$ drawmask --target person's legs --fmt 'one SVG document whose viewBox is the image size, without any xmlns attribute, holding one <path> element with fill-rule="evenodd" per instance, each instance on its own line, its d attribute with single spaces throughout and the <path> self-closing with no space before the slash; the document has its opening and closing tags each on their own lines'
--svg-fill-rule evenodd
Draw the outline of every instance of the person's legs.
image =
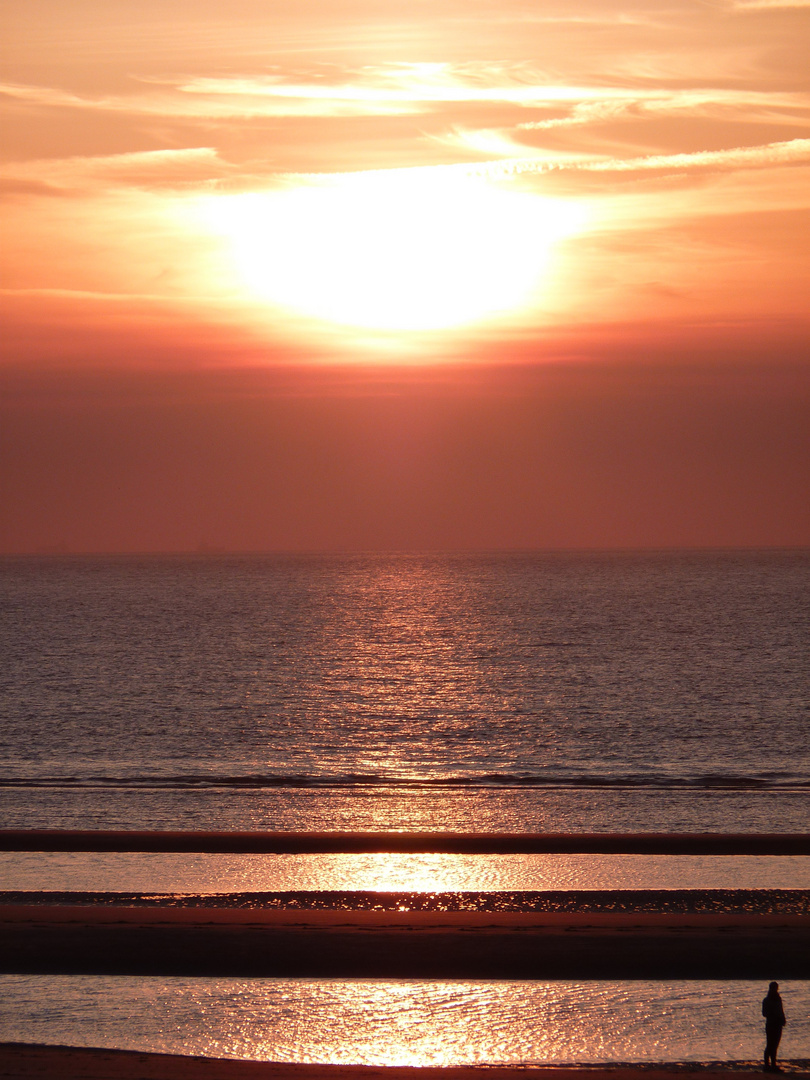
<svg viewBox="0 0 810 1080">
<path fill-rule="evenodd" d="M 772 1065 L 775 1071 L 778 1068 L 777 1063 L 777 1051 L 781 1040 L 782 1030 L 781 1024 L 776 1030 L 773 1037 L 772 1054 Z"/>
<path fill-rule="evenodd" d="M 777 1070 L 776 1057 L 782 1031 L 781 1025 L 774 1025 L 766 1024 L 766 1044 L 764 1058 L 764 1066 L 766 1071 L 773 1071 Z"/>
</svg>

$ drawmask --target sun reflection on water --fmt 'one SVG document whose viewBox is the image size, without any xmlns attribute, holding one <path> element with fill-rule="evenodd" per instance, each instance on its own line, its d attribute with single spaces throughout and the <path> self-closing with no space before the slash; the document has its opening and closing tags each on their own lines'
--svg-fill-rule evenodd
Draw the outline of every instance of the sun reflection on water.
<svg viewBox="0 0 810 1080">
<path fill-rule="evenodd" d="M 441 853 L 312 854 L 308 855 L 238 855 L 159 853 L 84 853 L 0 852 L 0 874 L 7 890 L 95 891 L 157 893 L 316 892 L 326 891 L 396 893 L 488 893 L 553 890 L 714 889 L 810 889 L 810 856 L 675 856 L 560 854 L 538 855 L 472 855 Z"/>
<path fill-rule="evenodd" d="M 750 1061 L 761 1053 L 761 983 L 734 981 L 500 981 L 181 978 L 78 976 L 1 976 L 0 987 L 6 1006 L 0 1018 L 0 1040 L 46 1042 L 272 1061 L 394 1066 L 513 1065 L 618 1062 Z M 810 1057 L 810 983 L 797 981 L 781 986 L 789 1022 L 784 1041 L 784 1058 Z"/>
</svg>

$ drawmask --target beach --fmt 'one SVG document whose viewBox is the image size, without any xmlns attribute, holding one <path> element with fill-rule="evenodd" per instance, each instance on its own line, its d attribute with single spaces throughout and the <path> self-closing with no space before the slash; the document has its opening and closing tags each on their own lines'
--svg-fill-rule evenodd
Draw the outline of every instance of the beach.
<svg viewBox="0 0 810 1080">
<path fill-rule="evenodd" d="M 707 1080 L 732 1073 L 758 1073 L 761 1069 L 758 1062 L 715 1062 L 692 1064 L 631 1065 L 563 1067 L 553 1065 L 537 1067 L 385 1067 L 278 1063 L 101 1049 L 4 1043 L 0 1045 L 0 1077 L 29 1078 L 58 1077 L 62 1080 L 668 1080 L 696 1075 Z M 783 1062 L 783 1073 L 796 1078 L 810 1077 L 810 1061 Z"/>
<path fill-rule="evenodd" d="M 810 971 L 810 918 L 805 914 L 774 913 L 637 911 L 625 912 L 506 911 L 316 910 L 293 907 L 226 907 L 217 905 L 32 903 L 4 903 L 0 908 L 0 944 L 3 971 L 41 973 L 231 975 L 260 976 L 458 978 L 768 978 L 776 966 L 784 978 L 807 978 Z"/>
</svg>

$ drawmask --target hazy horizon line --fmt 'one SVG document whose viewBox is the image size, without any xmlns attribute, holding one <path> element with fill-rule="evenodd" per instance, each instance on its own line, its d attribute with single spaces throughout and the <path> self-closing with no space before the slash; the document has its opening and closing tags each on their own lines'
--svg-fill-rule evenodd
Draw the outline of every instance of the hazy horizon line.
<svg viewBox="0 0 810 1080">
<path fill-rule="evenodd" d="M 34 549 L 27 551 L 0 551 L 0 559 L 40 558 L 45 559 L 118 558 L 212 558 L 339 556 L 381 555 L 386 556 L 467 555 L 603 554 L 728 553 L 785 552 L 810 554 L 810 544 L 737 545 L 729 544 L 707 545 L 638 546 L 604 546 L 465 548 L 303 548 L 234 549 L 212 545 L 189 548 L 168 549 L 74 550 L 59 547 Z"/>
</svg>

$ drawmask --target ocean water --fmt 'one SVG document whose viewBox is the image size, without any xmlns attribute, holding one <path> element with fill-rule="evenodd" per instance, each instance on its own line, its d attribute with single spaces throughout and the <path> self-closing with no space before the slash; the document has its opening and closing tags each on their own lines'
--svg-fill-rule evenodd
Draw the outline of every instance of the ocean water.
<svg viewBox="0 0 810 1080">
<path fill-rule="evenodd" d="M 810 789 L 808 686 L 810 667 L 810 552 L 618 554 L 7 559 L 0 562 L 2 824 L 20 826 L 539 830 L 790 831 L 805 827 Z"/>
<path fill-rule="evenodd" d="M 786 552 L 7 559 L 0 561 L 0 826 L 174 829 L 800 832 L 810 822 L 810 551 Z M 760 985 L 737 983 L 430 983 L 365 981 L 117 979 L 19 975 L 0 976 L 0 1037 L 295 1060 L 395 1063 L 757 1059 L 761 1053 Z M 35 853 L 0 854 L 0 888 L 34 891 L 186 892 L 375 890 L 499 892 L 552 889 L 809 889 L 808 858 L 586 856 L 207 856 Z M 810 1057 L 810 983 L 786 986 L 786 1057 Z"/>
<path fill-rule="evenodd" d="M 215 896 L 237 893 L 338 893 L 347 895 L 353 893 L 424 893 L 436 898 L 442 895 L 518 894 L 555 891 L 595 893 L 606 890 L 799 890 L 810 893 L 810 856 L 667 856 L 574 854 L 552 855 L 461 855 L 442 853 L 401 854 L 395 853 L 291 855 L 240 855 L 161 853 L 0 852 L 0 879 L 5 890 Z"/>
<path fill-rule="evenodd" d="M 759 1005 L 767 987 L 755 982 L 536 981 L 531 983 L 394 980 L 219 979 L 9 976 L 2 980 L 5 1007 L 0 1017 L 0 1039 L 274 1060 L 376 1065 L 520 1064 L 679 1061 L 760 1061 L 765 1037 Z M 810 982 L 798 982 L 780 987 L 788 1020 L 780 1050 L 785 1061 L 810 1058 Z"/>
</svg>

